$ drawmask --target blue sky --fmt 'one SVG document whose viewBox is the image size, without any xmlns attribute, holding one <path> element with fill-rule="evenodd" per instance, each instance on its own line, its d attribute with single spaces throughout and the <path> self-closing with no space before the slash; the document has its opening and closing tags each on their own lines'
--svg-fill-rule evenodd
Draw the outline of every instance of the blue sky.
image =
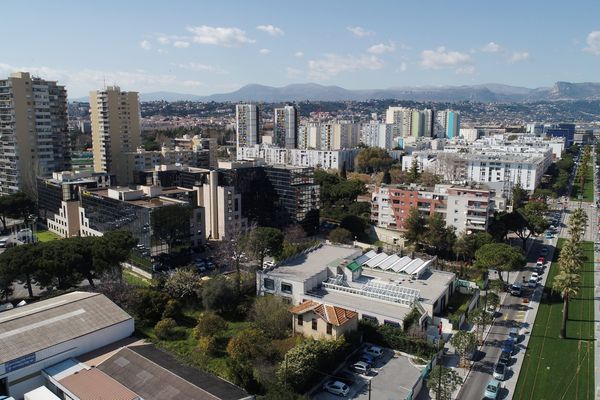
<svg viewBox="0 0 600 400">
<path fill-rule="evenodd" d="M 356 89 L 408 86 L 473 84 L 490 82 L 532 87 L 552 85 L 556 81 L 600 81 L 600 2 L 590 1 L 431 1 L 426 3 L 414 1 L 223 1 L 109 1 L 95 2 L 58 0 L 52 1 L 3 2 L 2 8 L 3 22 L 0 26 L 0 36 L 4 38 L 0 55 L 0 77 L 14 70 L 28 70 L 48 79 L 56 79 L 67 86 L 70 97 L 85 96 L 89 90 L 116 83 L 124 89 L 145 92 L 162 90 L 198 94 L 229 92 L 249 83 L 280 86 L 292 83 L 313 82 Z"/>
</svg>

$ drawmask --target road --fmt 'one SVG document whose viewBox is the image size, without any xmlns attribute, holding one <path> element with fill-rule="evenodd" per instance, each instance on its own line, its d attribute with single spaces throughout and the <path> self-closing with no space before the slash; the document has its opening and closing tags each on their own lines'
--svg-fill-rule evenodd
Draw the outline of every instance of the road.
<svg viewBox="0 0 600 400">
<path fill-rule="evenodd" d="M 468 377 L 456 398 L 461 399 L 482 399 L 485 387 L 491 378 L 494 366 L 500 356 L 502 342 L 508 338 L 508 333 L 512 327 L 520 327 L 522 332 L 531 328 L 525 320 L 529 310 L 537 306 L 536 300 L 540 297 L 548 268 L 546 268 L 532 298 L 534 300 L 529 304 L 524 304 L 523 300 L 532 293 L 533 289 L 525 288 L 524 297 L 517 297 L 507 294 L 502 304 L 483 346 L 476 356 L 476 361 Z M 512 273 L 510 278 L 511 282 L 523 282 L 523 276 L 527 281 L 531 273 L 531 268 L 535 266 L 541 248 L 544 244 L 540 240 L 536 240 L 532 245 L 527 261 L 527 268 L 517 274 Z M 515 361 L 514 355 L 511 362 L 511 369 L 504 384 L 512 380 L 516 380 L 518 376 L 518 371 L 511 371 Z M 517 357 L 525 351 L 523 344 L 524 335 L 521 334 L 517 348 Z M 503 399 L 509 395 L 508 391 L 504 387 L 498 398 Z M 547 258 L 551 259 L 554 247 L 549 245 L 550 251 Z"/>
</svg>

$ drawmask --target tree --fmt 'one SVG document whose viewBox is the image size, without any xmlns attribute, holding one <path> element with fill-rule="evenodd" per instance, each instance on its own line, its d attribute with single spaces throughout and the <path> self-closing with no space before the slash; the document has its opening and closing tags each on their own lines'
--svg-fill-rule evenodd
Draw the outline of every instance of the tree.
<svg viewBox="0 0 600 400">
<path fill-rule="evenodd" d="M 562 272 L 579 274 L 584 262 L 584 255 L 581 248 L 579 244 L 572 239 L 568 239 L 563 245 L 560 250 L 558 262 L 560 271 Z"/>
<path fill-rule="evenodd" d="M 495 269 L 500 272 L 505 271 L 509 272 L 517 269 L 525 265 L 526 260 L 520 249 L 511 246 L 503 243 L 489 243 L 491 244 L 486 244 L 476 251 L 475 256 L 475 261 L 474 265 L 478 268 L 485 270 Z M 502 273 L 499 273 L 499 278 L 503 281 Z"/>
<path fill-rule="evenodd" d="M 464 366 L 469 355 L 475 351 L 477 347 L 478 340 L 475 333 L 467 331 L 462 330 L 458 330 L 451 338 L 450 342 L 455 349 L 460 358 L 461 364 Z"/>
<path fill-rule="evenodd" d="M 234 290 L 226 278 L 221 276 L 218 276 L 208 281 L 203 285 L 202 294 L 202 302 L 205 309 L 217 312 L 222 312 L 234 307 L 236 302 L 236 298 Z"/>
<path fill-rule="evenodd" d="M 129 259 L 130 251 L 137 243 L 137 241 L 130 232 L 122 230 L 117 230 L 108 232 L 101 237 L 95 239 L 92 246 L 93 262 L 93 267 L 94 271 L 113 272 L 116 277 L 120 281 L 122 277 L 122 270 L 121 263 Z"/>
<path fill-rule="evenodd" d="M 560 331 L 560 338 L 566 338 L 566 328 L 568 317 L 568 310 L 569 300 L 578 293 L 580 282 L 580 275 L 576 273 L 571 273 L 562 271 L 557 275 L 555 276 L 552 285 L 553 290 L 560 293 L 563 300 L 563 304 L 562 319 Z"/>
<path fill-rule="evenodd" d="M 475 256 L 475 252 L 482 246 L 493 242 L 492 236 L 486 232 L 480 232 L 469 234 L 465 232 L 461 232 L 456 241 L 453 247 L 456 256 L 462 258 L 466 262 L 471 263 Z"/>
<path fill-rule="evenodd" d="M 211 312 L 203 312 L 199 317 L 196 325 L 194 329 L 194 334 L 196 338 L 208 336 L 214 336 L 227 329 L 227 322 L 223 318 L 216 314 Z"/>
<path fill-rule="evenodd" d="M 571 214 L 568 219 L 568 231 L 570 238 L 576 242 L 580 241 L 587 227 L 588 219 L 587 214 L 582 208 L 576 208 Z"/>
<path fill-rule="evenodd" d="M 284 338 L 290 329 L 292 319 L 287 306 L 279 297 L 271 296 L 260 296 L 255 298 L 254 303 L 250 312 L 250 317 L 256 326 L 260 329 L 269 337 L 275 339 Z"/>
<path fill-rule="evenodd" d="M 538 235 L 544 232 L 550 226 L 543 214 L 547 211 L 547 204 L 540 202 L 528 202 L 524 207 L 505 215 L 504 217 L 504 221 L 509 231 L 514 232 L 522 241 L 523 250 L 526 248 L 526 241 L 533 235 Z"/>
<path fill-rule="evenodd" d="M 391 184 L 392 182 L 392 178 L 389 169 L 386 169 L 384 172 L 381 184 Z"/>
<path fill-rule="evenodd" d="M 245 240 L 245 248 L 249 251 L 256 261 L 259 261 L 259 265 L 261 269 L 264 264 L 264 258 L 267 256 L 277 257 L 281 252 L 283 248 L 283 241 L 284 239 L 283 234 L 279 229 L 267 227 L 258 227 L 251 231 L 247 236 Z"/>
<path fill-rule="evenodd" d="M 513 211 L 522 208 L 527 201 L 528 199 L 528 195 L 527 191 L 522 188 L 519 182 L 513 187 L 512 192 L 512 207 Z"/>
<path fill-rule="evenodd" d="M 500 304 L 500 298 L 498 294 L 492 291 L 488 291 L 486 295 L 486 304 L 490 307 L 495 310 Z"/>
<path fill-rule="evenodd" d="M 358 171 L 370 173 L 377 172 L 387 169 L 393 164 L 393 160 L 384 148 L 373 147 L 366 147 L 368 148 L 361 149 L 356 158 L 355 164 Z"/>
<path fill-rule="evenodd" d="M 489 283 L 489 290 L 497 295 L 503 291 L 505 290 L 506 284 L 500 279 L 490 280 Z"/>
<path fill-rule="evenodd" d="M 139 288 L 135 290 L 130 302 L 129 308 L 141 325 L 153 325 L 161 319 L 167 303 L 169 299 L 167 294 L 158 291 L 150 288 Z"/>
<path fill-rule="evenodd" d="M 152 235 L 155 240 L 166 242 L 169 252 L 175 244 L 188 238 L 190 234 L 190 221 L 193 210 L 191 206 L 175 205 L 156 208 L 152 212 L 151 217 Z"/>
<path fill-rule="evenodd" d="M 347 172 L 346 161 L 343 161 L 342 166 L 340 173 L 340 175 L 341 179 L 346 180 L 347 178 Z"/>
<path fill-rule="evenodd" d="M 174 319 L 170 318 L 164 318 L 156 323 L 154 330 L 155 334 L 158 339 L 165 340 L 170 340 L 174 339 L 175 329 L 178 326 Z"/>
<path fill-rule="evenodd" d="M 493 319 L 492 315 L 484 309 L 480 308 L 476 308 L 472 310 L 468 317 L 469 322 L 475 325 L 478 338 L 479 342 L 483 342 L 483 334 L 487 326 L 492 323 Z"/>
<path fill-rule="evenodd" d="M 440 176 L 428 171 L 422 171 L 419 177 L 418 182 L 423 185 L 427 187 L 432 187 L 436 185 L 437 184 L 441 183 L 442 180 Z"/>
<path fill-rule="evenodd" d="M 423 242 L 427 231 L 425 223 L 425 219 L 421 215 L 416 207 L 415 207 L 410 210 L 408 217 L 405 220 L 403 225 L 404 231 L 403 235 L 407 242 L 414 245 L 416 250 L 418 250 Z"/>
<path fill-rule="evenodd" d="M 0 267 L 5 277 L 11 276 L 11 283 L 16 280 L 25 284 L 28 290 L 29 297 L 33 297 L 33 288 L 34 280 L 38 267 L 38 263 L 41 247 L 29 244 L 6 249 L 0 256 Z"/>
<path fill-rule="evenodd" d="M 353 239 L 352 233 L 346 229 L 342 228 L 335 228 L 329 232 L 328 238 L 332 243 L 347 244 L 348 244 L 352 243 Z"/>
<path fill-rule="evenodd" d="M 367 224 L 364 219 L 355 215 L 348 215 L 342 219 L 340 223 L 340 228 L 348 230 L 355 237 L 363 236 L 367 227 Z"/>
<path fill-rule="evenodd" d="M 233 337 L 230 340 L 227 345 L 227 352 L 229 356 L 241 362 L 252 362 L 253 360 L 267 356 L 268 348 L 270 344 L 264 333 L 257 329 L 252 328 L 248 328 L 239 332 Z"/>
<path fill-rule="evenodd" d="M 452 398 L 452 394 L 463 382 L 463 381 L 459 374 L 454 370 L 439 364 L 432 368 L 427 381 L 427 386 L 435 395 L 435 400 L 449 400 Z"/>
<path fill-rule="evenodd" d="M 0 220 L 2 223 L 3 231 L 6 231 L 6 218 L 20 218 L 24 219 L 29 215 L 36 211 L 36 206 L 35 201 L 24 192 L 16 192 L 16 193 L 3 196 L 0 197 Z"/>
<path fill-rule="evenodd" d="M 200 298 L 202 287 L 202 281 L 200 276 L 194 271 L 190 269 L 180 268 L 169 275 L 164 282 L 164 289 L 171 297 L 187 301 Z"/>
<path fill-rule="evenodd" d="M 416 157 L 413 157 L 412 161 L 411 166 L 406 177 L 407 182 L 410 183 L 414 183 L 418 180 L 420 175 L 418 162 Z"/>
<path fill-rule="evenodd" d="M 426 231 L 423 238 L 423 242 L 436 254 L 439 254 L 445 252 L 450 249 L 456 240 L 456 236 L 453 227 L 447 227 L 444 218 L 439 213 L 435 213 L 429 216 L 427 220 Z"/>
</svg>

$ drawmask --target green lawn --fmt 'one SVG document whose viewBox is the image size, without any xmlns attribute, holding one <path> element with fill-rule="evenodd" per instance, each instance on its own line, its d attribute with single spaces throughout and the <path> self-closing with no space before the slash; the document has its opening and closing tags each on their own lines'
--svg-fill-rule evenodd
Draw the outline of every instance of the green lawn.
<svg viewBox="0 0 600 400">
<path fill-rule="evenodd" d="M 551 292 L 552 279 L 559 270 L 556 262 L 552 263 L 544 292 L 544 296 L 540 304 L 513 398 L 517 400 L 539 399 L 544 400 L 576 400 L 591 399 L 595 398 L 594 387 L 594 256 L 592 242 L 584 242 L 584 253 L 587 259 L 582 270 L 582 283 L 578 296 L 569 302 L 569 320 L 567 324 L 567 339 L 558 339 L 562 315 L 562 302 L 559 296 Z M 562 238 L 559 242 L 559 248 L 562 244 Z"/>
<path fill-rule="evenodd" d="M 594 198 L 594 167 L 591 161 L 588 168 L 588 172 L 586 176 L 586 180 L 584 184 L 583 191 L 580 190 L 579 183 L 575 182 L 573 186 L 572 197 L 571 195 L 572 200 L 578 200 L 579 193 L 583 195 L 582 200 L 585 202 L 593 202 Z"/>
<path fill-rule="evenodd" d="M 150 286 L 150 282 L 149 280 L 134 273 L 124 268 L 123 273 L 123 281 L 131 285 L 141 287 L 146 287 Z"/>
<path fill-rule="evenodd" d="M 37 231 L 35 234 L 37 241 L 41 242 L 45 242 L 62 239 L 61 237 L 54 233 L 49 231 Z"/>
</svg>

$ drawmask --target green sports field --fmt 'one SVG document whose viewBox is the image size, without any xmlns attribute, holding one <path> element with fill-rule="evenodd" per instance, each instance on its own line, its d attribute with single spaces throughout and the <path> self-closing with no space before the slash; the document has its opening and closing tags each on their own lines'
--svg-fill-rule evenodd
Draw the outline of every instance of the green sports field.
<svg viewBox="0 0 600 400">
<path fill-rule="evenodd" d="M 558 271 L 558 264 L 553 261 L 544 290 L 544 296 L 538 311 L 513 398 L 517 400 L 541 399 L 548 400 L 575 400 L 594 399 L 594 263 L 593 242 L 584 242 L 584 252 L 587 259 L 582 270 L 582 283 L 578 296 L 569 302 L 569 320 L 567 324 L 567 339 L 558 339 L 562 315 L 562 302 L 559 295 L 551 293 L 552 278 Z M 559 248 L 562 243 L 562 238 L 559 242 Z"/>
</svg>

